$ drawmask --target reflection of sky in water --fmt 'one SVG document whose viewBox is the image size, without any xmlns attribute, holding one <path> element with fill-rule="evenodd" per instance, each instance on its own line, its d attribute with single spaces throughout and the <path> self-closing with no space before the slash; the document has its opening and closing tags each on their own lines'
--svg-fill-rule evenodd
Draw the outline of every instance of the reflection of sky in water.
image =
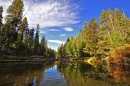
<svg viewBox="0 0 130 86">
<path fill-rule="evenodd" d="M 44 77 L 41 82 L 40 85 L 41 86 L 66 86 L 66 80 L 65 80 L 63 75 L 61 76 L 59 72 L 57 70 L 57 65 L 56 65 L 51 68 L 45 70 L 44 73 Z"/>
<path fill-rule="evenodd" d="M 48 80 L 57 79 L 61 78 L 59 72 L 57 70 L 57 66 L 56 65 L 54 66 L 53 67 L 46 70 L 45 69 L 44 76 L 44 80 Z"/>
</svg>

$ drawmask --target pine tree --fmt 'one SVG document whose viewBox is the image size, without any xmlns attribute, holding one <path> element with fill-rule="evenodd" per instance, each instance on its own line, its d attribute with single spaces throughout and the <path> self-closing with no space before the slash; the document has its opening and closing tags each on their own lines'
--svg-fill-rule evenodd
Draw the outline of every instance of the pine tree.
<svg viewBox="0 0 130 86">
<path fill-rule="evenodd" d="M 2 15 L 3 11 L 3 7 L 1 5 L 0 7 L 0 47 L 2 47 L 3 41 L 4 31 L 3 33 L 2 22 L 3 16 Z"/>
<path fill-rule="evenodd" d="M 108 17 L 107 22 L 108 20 L 108 25 L 106 25 L 110 28 L 114 29 L 113 17 L 113 13 L 111 9 L 108 9 L 107 15 Z"/>
<path fill-rule="evenodd" d="M 47 52 L 47 42 L 45 38 L 45 36 L 42 36 L 41 42 L 40 45 L 40 55 L 44 56 L 45 57 L 47 53 L 46 50 Z"/>
<path fill-rule="evenodd" d="M 114 48 L 119 46 L 123 46 L 125 44 L 126 34 L 124 32 L 124 27 L 123 29 L 121 24 L 122 22 L 122 18 L 126 18 L 124 17 L 123 16 L 123 15 L 118 8 L 115 8 L 113 15 L 114 29 L 115 30 L 111 31 L 112 47 Z"/>
<path fill-rule="evenodd" d="M 117 18 L 115 19 L 120 20 L 122 18 L 122 14 L 118 8 L 115 8 L 113 16 L 115 17 L 113 18 Z"/>
<path fill-rule="evenodd" d="M 109 15 L 105 10 L 102 10 L 99 20 L 100 20 L 100 24 L 98 33 L 99 37 L 98 35 L 99 38 L 97 46 L 98 44 L 98 54 L 102 56 L 102 57 L 107 55 L 109 51 L 111 46 L 110 47 L 111 43 L 110 45 L 111 40 L 111 36 L 109 35 L 111 35 L 110 30 L 111 32 L 111 26 L 110 28 L 111 22 L 108 15 Z M 110 12 L 112 12 L 109 8 L 109 10 L 110 16 L 112 13 Z"/>
<path fill-rule="evenodd" d="M 107 12 L 104 10 L 103 9 L 100 15 L 100 19 L 99 19 L 101 23 L 101 24 L 107 22 Z"/>
<path fill-rule="evenodd" d="M 23 37 L 25 31 L 28 27 L 28 22 L 26 17 L 25 17 L 22 22 L 20 26 L 18 28 L 18 40 L 21 44 L 22 43 Z"/>
<path fill-rule="evenodd" d="M 77 52 L 76 53 L 78 58 L 80 58 L 84 56 L 83 48 L 85 47 L 85 44 L 83 43 L 82 34 L 83 36 L 82 31 L 81 29 L 78 34 L 78 35 L 75 40 L 77 41 L 75 41 L 76 45 L 76 50 Z"/>
<path fill-rule="evenodd" d="M 33 28 L 29 30 L 28 39 L 29 43 L 28 44 L 28 51 L 29 55 L 32 55 L 34 51 L 34 46 L 33 48 L 34 40 L 34 28 Z"/>
<path fill-rule="evenodd" d="M 23 41 L 22 42 L 26 47 L 24 51 L 26 52 L 26 55 L 32 55 L 34 52 L 34 29 L 32 28 L 33 29 L 28 29 L 28 27 L 25 31 L 23 38 Z"/>
<path fill-rule="evenodd" d="M 1 5 L 0 8 L 0 28 L 2 26 L 2 22 L 3 16 L 2 15 L 3 11 L 3 7 Z"/>
<path fill-rule="evenodd" d="M 36 29 L 36 33 L 34 39 L 34 53 L 37 54 L 39 53 L 37 52 L 39 47 L 39 27 L 40 29 L 39 24 L 37 24 Z"/>
<path fill-rule="evenodd" d="M 12 2 L 12 6 L 11 4 L 7 10 L 6 21 L 10 23 L 12 25 L 17 27 L 20 23 L 21 24 L 23 12 L 23 7 L 24 5 L 22 0 L 15 0 Z"/>
<path fill-rule="evenodd" d="M 92 20 L 91 18 L 90 24 L 88 26 L 88 34 L 89 32 L 87 39 L 86 45 L 84 49 L 84 52 L 87 54 L 88 53 L 92 56 L 96 57 L 97 55 L 98 45 L 97 47 L 98 38 L 98 34 L 97 33 L 98 29 L 98 25 L 97 21 L 93 18 Z"/>
<path fill-rule="evenodd" d="M 58 57 L 61 58 L 65 58 L 66 57 L 65 53 L 66 55 L 65 50 L 64 44 L 61 44 L 58 48 Z"/>
<path fill-rule="evenodd" d="M 14 0 L 10 6 L 9 6 L 7 10 L 7 14 L 5 20 L 6 20 L 6 24 L 4 26 L 4 30 L 6 35 L 6 39 L 5 43 L 6 41 L 5 46 L 6 52 L 10 54 L 13 52 L 14 52 L 15 44 L 16 39 L 17 41 L 17 30 L 16 30 L 19 25 L 20 25 L 22 20 L 23 6 L 24 6 L 23 1 L 19 0 Z"/>
<path fill-rule="evenodd" d="M 85 22 L 84 24 L 84 28 L 82 32 L 82 40 L 84 44 L 87 42 L 88 38 L 89 31 L 88 26 L 89 24 Z"/>
</svg>

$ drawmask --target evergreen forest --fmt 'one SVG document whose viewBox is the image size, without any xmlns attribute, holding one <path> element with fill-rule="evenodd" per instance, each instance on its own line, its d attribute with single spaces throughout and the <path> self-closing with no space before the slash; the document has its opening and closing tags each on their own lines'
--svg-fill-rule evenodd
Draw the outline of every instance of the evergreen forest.
<svg viewBox="0 0 130 86">
<path fill-rule="evenodd" d="M 24 4 L 22 0 L 13 0 L 12 4 L 10 5 L 6 11 L 6 15 L 4 19 L 3 14 L 3 8 L 4 7 L 0 6 L 0 53 L 8 55 L 19 56 L 23 56 L 40 55 L 46 57 L 55 57 L 54 50 L 53 50 L 47 46 L 47 42 L 44 35 L 43 34 L 41 41 L 39 38 L 39 30 L 40 26 L 41 25 L 37 24 L 35 29 L 33 28 L 30 29 L 29 27 L 28 20 L 23 13 L 24 11 Z M 3 24 L 3 20 L 5 21 Z"/>
</svg>

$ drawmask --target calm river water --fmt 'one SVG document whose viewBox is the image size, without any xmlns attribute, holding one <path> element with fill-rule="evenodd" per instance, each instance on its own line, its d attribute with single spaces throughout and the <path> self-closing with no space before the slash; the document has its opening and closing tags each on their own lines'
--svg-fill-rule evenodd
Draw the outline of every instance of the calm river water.
<svg viewBox="0 0 130 86">
<path fill-rule="evenodd" d="M 34 63 L 30 62 L 30 63 L 23 62 L 15 63 L 0 63 L 0 86 L 130 86 L 130 66 L 109 66 L 110 67 L 104 66 L 92 66 L 88 64 L 81 62 L 63 62 L 55 61 L 57 62 L 52 62 Z"/>
</svg>

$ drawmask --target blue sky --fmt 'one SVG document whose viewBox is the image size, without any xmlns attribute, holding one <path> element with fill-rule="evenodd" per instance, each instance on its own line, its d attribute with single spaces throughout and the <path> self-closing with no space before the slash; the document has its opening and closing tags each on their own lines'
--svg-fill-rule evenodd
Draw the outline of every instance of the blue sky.
<svg viewBox="0 0 130 86">
<path fill-rule="evenodd" d="M 113 10 L 117 7 L 121 9 L 122 14 L 124 10 L 125 15 L 130 18 L 130 9 L 129 11 L 130 5 L 130 0 L 23 0 L 25 5 L 24 8 L 24 13 L 23 13 L 28 19 L 30 29 L 31 28 L 35 28 L 36 26 L 36 24 L 40 24 L 40 39 L 42 35 L 45 35 L 49 47 L 56 50 L 57 48 L 60 44 L 65 42 L 68 36 L 76 36 L 79 30 L 79 29 L 83 28 L 83 24 L 85 21 L 88 22 L 92 19 L 90 18 L 94 18 L 98 20 L 101 12 L 104 8 L 106 10 L 109 8 Z M 3 15 L 5 16 L 6 14 L 6 10 L 13 0 L 0 0 L 0 6 L 1 4 L 4 8 L 4 12 Z"/>
</svg>

